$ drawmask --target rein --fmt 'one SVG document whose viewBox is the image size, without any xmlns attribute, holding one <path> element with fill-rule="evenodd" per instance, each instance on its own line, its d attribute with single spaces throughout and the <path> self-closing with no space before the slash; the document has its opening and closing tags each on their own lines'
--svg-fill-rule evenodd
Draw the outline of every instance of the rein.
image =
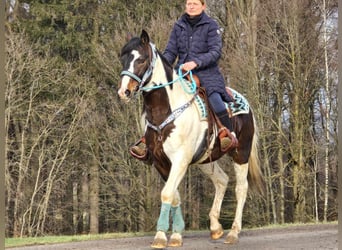
<svg viewBox="0 0 342 250">
<path fill-rule="evenodd" d="M 139 77 L 135 74 L 131 72 L 126 70 L 121 72 L 120 77 L 125 75 L 135 80 L 139 83 L 139 87 L 137 88 L 136 93 L 140 92 L 153 90 L 163 88 L 167 86 L 171 85 L 177 82 L 180 82 L 182 88 L 185 93 L 190 94 L 194 94 L 191 100 L 186 103 L 180 107 L 176 109 L 167 117 L 165 121 L 158 126 L 152 124 L 146 119 L 147 126 L 151 128 L 156 131 L 159 135 L 158 139 L 161 141 L 162 140 L 161 131 L 164 127 L 173 121 L 183 113 L 185 109 L 189 107 L 195 99 L 195 97 L 197 94 L 197 86 L 191 70 L 183 73 L 181 69 L 183 65 L 180 65 L 178 72 L 178 78 L 175 79 L 169 82 L 149 87 L 144 86 L 148 78 L 152 75 L 155 65 L 158 54 L 158 52 L 153 43 L 149 43 L 152 51 L 152 57 L 151 62 L 147 70 L 144 74 L 142 78 Z M 188 75 L 189 74 L 191 81 L 187 81 L 184 77 Z"/>
<path fill-rule="evenodd" d="M 176 79 L 170 82 L 164 84 L 158 85 L 148 88 L 151 89 L 158 89 L 172 84 L 178 81 L 181 83 L 182 88 L 186 93 L 190 94 L 194 94 L 191 100 L 186 103 L 180 107 L 176 109 L 158 126 L 152 124 L 147 120 L 146 119 L 147 125 L 147 126 L 151 128 L 156 131 L 159 135 L 158 139 L 161 141 L 162 139 L 161 132 L 163 128 L 167 125 L 172 122 L 183 113 L 185 109 L 189 107 L 193 102 L 194 101 L 197 94 L 197 86 L 191 71 L 189 71 L 184 74 L 182 74 L 181 68 L 180 66 L 179 71 L 180 76 Z M 191 82 L 184 80 L 186 79 L 182 78 L 188 74 L 190 74 L 190 79 L 192 79 L 192 81 Z"/>
<path fill-rule="evenodd" d="M 197 89 L 195 78 L 194 80 L 192 72 L 191 70 L 184 73 L 183 74 L 181 69 L 182 65 L 181 64 L 178 70 L 178 78 L 175 79 L 169 82 L 162 84 L 156 85 L 149 87 L 139 87 L 139 91 L 145 91 L 157 89 L 165 87 L 173 84 L 179 81 L 180 82 L 183 89 L 187 94 L 195 94 L 196 92 L 196 87 Z M 190 89 L 189 91 L 187 87 L 186 88 L 186 84 L 190 82 L 186 80 L 183 78 L 189 74 L 191 80 L 190 83 L 192 85 L 188 86 Z"/>
</svg>

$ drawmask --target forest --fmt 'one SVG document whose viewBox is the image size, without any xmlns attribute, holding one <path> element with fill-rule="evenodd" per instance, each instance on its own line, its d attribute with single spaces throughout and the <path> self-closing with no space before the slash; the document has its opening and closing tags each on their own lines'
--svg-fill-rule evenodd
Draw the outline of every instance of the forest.
<svg viewBox="0 0 342 250">
<path fill-rule="evenodd" d="M 158 49 L 163 52 L 174 23 L 184 11 L 185 0 L 138 0 L 134 1 L 122 0 L 6 0 L 5 45 L 6 54 L 5 69 L 5 124 L 6 132 L 5 193 L 6 237 L 28 237 L 50 235 L 94 234 L 112 232 L 147 232 L 155 230 L 160 207 L 160 193 L 164 183 L 154 168 L 130 156 L 128 149 L 143 133 L 140 126 L 142 101 L 139 96 L 128 104 L 122 103 L 117 95 L 121 69 L 119 54 L 128 34 L 139 35 L 144 28 Z M 246 97 L 253 109 L 259 131 L 259 157 L 266 185 L 265 195 L 249 192 L 243 215 L 243 228 L 275 224 L 337 221 L 337 165 L 337 85 L 337 0 L 207 0 L 207 13 L 216 19 L 223 31 L 223 50 L 220 66 L 228 84 Z M 187 230 L 207 230 L 209 225 L 209 213 L 215 190 L 210 180 L 194 166 L 190 166 L 180 186 L 182 208 Z M 235 177 L 231 159 L 226 156 L 218 160 L 230 179 L 223 203 L 220 221 L 225 229 L 230 228 L 235 213 Z"/>
</svg>

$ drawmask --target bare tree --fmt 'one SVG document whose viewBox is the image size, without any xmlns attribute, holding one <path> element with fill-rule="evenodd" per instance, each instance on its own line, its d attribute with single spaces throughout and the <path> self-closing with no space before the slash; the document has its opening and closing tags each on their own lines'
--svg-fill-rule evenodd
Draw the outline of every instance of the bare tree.
<svg viewBox="0 0 342 250">
<path fill-rule="evenodd" d="M 149 231 L 154 229 L 159 209 L 160 192 L 164 183 L 154 168 L 130 157 L 127 148 L 142 135 L 144 130 L 140 125 L 141 101 L 139 97 L 127 105 L 122 104 L 115 95 L 121 69 L 118 54 L 126 41 L 127 33 L 140 34 L 142 27 L 148 31 L 157 48 L 163 51 L 174 23 L 184 11 L 184 0 L 148 2 L 144 0 L 133 2 L 119 1 L 79 1 L 73 5 L 62 2 L 52 6 L 45 3 L 26 5 L 17 0 L 10 13 L 10 4 L 7 0 L 8 19 L 6 41 L 6 162 L 5 174 L 6 190 L 6 236 L 32 236 L 44 234 L 113 232 L 124 231 Z M 337 34 L 332 21 L 337 0 L 323 2 L 304 0 L 277 1 L 273 0 L 234 1 L 207 1 L 209 14 L 217 19 L 223 30 L 223 52 L 220 65 L 229 85 L 245 95 L 249 100 L 259 128 L 261 160 L 266 178 L 267 194 L 261 198 L 249 195 L 245 208 L 244 223 L 250 226 L 298 221 L 332 220 L 337 218 L 337 145 L 337 78 L 336 74 Z M 210 180 L 203 177 L 196 168 L 191 168 L 180 186 L 183 210 L 188 228 L 206 228 L 213 190 Z M 230 175 L 230 181 L 224 201 L 221 220 L 224 227 L 230 226 L 234 208 L 234 175 Z M 229 158 L 222 158 L 222 164 L 228 174 L 232 172 Z"/>
<path fill-rule="evenodd" d="M 9 158 L 6 170 L 9 194 L 8 199 L 13 200 L 13 236 L 23 236 L 28 232 L 30 236 L 44 233 L 51 196 L 54 189 L 54 184 L 63 178 L 63 166 L 67 158 L 71 143 L 76 133 L 79 121 L 83 114 L 82 96 L 72 96 L 61 94 L 59 102 L 49 102 L 49 92 L 53 86 L 57 87 L 56 91 L 66 82 L 71 71 L 71 68 L 58 68 L 55 61 L 42 58 L 34 52 L 34 48 L 27 45 L 23 39 L 24 35 L 20 36 L 12 33 L 8 36 L 6 48 L 9 56 L 7 81 L 6 104 L 7 154 L 17 154 L 20 158 Z M 25 185 L 34 181 L 33 189 L 26 189 Z M 45 101 L 37 101 L 46 95 Z M 10 184 L 16 182 L 15 188 Z"/>
</svg>

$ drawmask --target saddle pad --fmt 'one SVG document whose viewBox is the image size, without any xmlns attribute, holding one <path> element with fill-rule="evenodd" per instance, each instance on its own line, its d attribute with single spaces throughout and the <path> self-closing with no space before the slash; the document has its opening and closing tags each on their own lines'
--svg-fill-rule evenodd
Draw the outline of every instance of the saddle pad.
<svg viewBox="0 0 342 250">
<path fill-rule="evenodd" d="M 234 99 L 234 102 L 226 103 L 225 101 L 225 105 L 232 117 L 240 114 L 248 114 L 249 112 L 250 106 L 246 98 L 241 94 L 235 90 L 227 87 L 227 91 L 230 96 Z M 195 101 L 197 109 L 200 115 L 201 120 L 207 118 L 206 105 L 202 99 L 198 96 L 196 96 Z"/>
<path fill-rule="evenodd" d="M 224 103 L 228 111 L 231 115 L 231 116 L 235 116 L 241 114 L 248 114 L 249 112 L 249 104 L 246 98 L 238 92 L 232 88 L 226 87 L 227 92 L 234 100 L 234 102 L 226 103 L 227 102 Z M 206 109 L 206 105 L 205 103 L 200 96 L 196 95 L 195 98 L 195 103 L 200 116 L 201 121 L 206 119 L 208 115 Z M 186 81 L 187 85 L 186 84 L 187 88 L 191 89 L 191 85 L 189 81 Z"/>
<path fill-rule="evenodd" d="M 202 98 L 200 96 L 196 95 L 195 99 L 195 103 L 197 108 L 198 113 L 199 111 L 200 120 L 206 120 L 207 116 L 208 116 L 207 111 L 206 105 Z"/>
<path fill-rule="evenodd" d="M 233 116 L 241 114 L 248 114 L 250 106 L 246 98 L 240 94 L 240 93 L 235 90 L 231 88 L 228 87 L 226 88 L 229 95 L 233 97 L 234 101 L 235 102 L 225 103 L 225 104 L 228 109 L 230 109 L 230 112 L 232 115 Z"/>
</svg>

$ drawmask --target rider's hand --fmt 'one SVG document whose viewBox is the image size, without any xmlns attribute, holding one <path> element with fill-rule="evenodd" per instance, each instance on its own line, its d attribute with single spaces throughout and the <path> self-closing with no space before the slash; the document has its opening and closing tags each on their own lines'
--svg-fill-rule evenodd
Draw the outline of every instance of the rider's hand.
<svg viewBox="0 0 342 250">
<path fill-rule="evenodd" d="M 197 64 L 193 61 L 189 61 L 191 62 L 187 62 L 183 64 L 182 69 L 183 70 L 188 71 L 192 70 L 197 67 Z"/>
</svg>

